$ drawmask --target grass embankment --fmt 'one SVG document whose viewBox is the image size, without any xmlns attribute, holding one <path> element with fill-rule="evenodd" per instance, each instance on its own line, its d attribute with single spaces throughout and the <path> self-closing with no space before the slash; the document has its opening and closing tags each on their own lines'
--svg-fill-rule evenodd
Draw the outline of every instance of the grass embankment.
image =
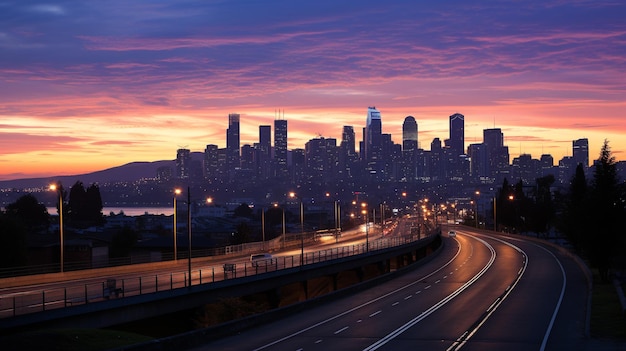
<svg viewBox="0 0 626 351">
<path fill-rule="evenodd" d="M 594 271 L 594 280 L 592 298 L 592 303 L 590 321 L 590 332 L 592 337 L 604 339 L 613 339 L 626 340 L 626 317 L 623 313 L 615 287 L 612 283 L 604 283 L 600 282 L 599 275 Z M 625 288 L 623 284 L 622 288 Z"/>
</svg>

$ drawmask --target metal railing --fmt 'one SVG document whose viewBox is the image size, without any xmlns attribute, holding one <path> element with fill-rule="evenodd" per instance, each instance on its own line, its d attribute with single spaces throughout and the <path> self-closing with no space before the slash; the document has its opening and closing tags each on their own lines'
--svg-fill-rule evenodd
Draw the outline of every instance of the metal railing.
<svg viewBox="0 0 626 351">
<path fill-rule="evenodd" d="M 25 314 L 39 312 L 83 304 L 95 303 L 113 299 L 134 296 L 188 287 L 190 281 L 188 277 L 189 270 L 180 270 L 175 272 L 143 275 L 135 277 L 115 278 L 104 279 L 99 282 L 45 289 L 4 295 L 0 295 L 0 318 L 7 318 Z M 241 263 L 233 263 L 227 262 L 227 254 L 219 264 L 205 265 L 197 264 L 191 271 L 191 285 L 207 284 L 228 279 L 233 279 L 271 272 L 300 266 L 300 254 L 296 255 L 274 257 L 271 261 L 255 265 L 248 261 Z M 332 260 L 366 253 L 366 244 L 362 243 L 305 253 L 302 261 L 304 265 Z M 369 251 L 375 251 L 392 247 L 398 246 L 418 240 L 417 235 L 369 240 Z"/>
</svg>

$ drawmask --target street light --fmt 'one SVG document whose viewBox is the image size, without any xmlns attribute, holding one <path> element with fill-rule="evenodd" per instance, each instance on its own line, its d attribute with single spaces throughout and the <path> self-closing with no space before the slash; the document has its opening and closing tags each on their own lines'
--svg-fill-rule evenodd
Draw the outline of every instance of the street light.
<svg viewBox="0 0 626 351">
<path fill-rule="evenodd" d="M 365 216 L 365 223 L 366 243 L 366 252 L 369 252 L 369 240 L 368 233 L 369 235 L 368 228 L 368 214 L 367 205 L 364 201 L 363 203 L 361 203 L 362 210 L 362 214 L 366 215 Z"/>
<path fill-rule="evenodd" d="M 191 211 L 190 207 L 191 203 L 191 197 L 190 188 L 188 185 L 187 192 L 187 212 L 188 242 L 188 281 L 189 281 L 188 285 L 190 288 L 192 284 L 191 269 L 191 250 L 192 232 Z"/>
<path fill-rule="evenodd" d="M 302 267 L 304 264 L 304 214 L 302 198 L 298 197 L 300 204 L 300 211 L 301 231 L 301 235 L 300 233 L 301 241 L 301 259 L 300 266 Z M 289 195 L 290 198 L 295 198 L 297 197 L 295 193 L 296 192 L 290 192 Z"/>
<path fill-rule="evenodd" d="M 173 257 L 176 262 L 177 259 L 177 195 L 181 194 L 182 190 L 179 188 L 175 188 L 174 190 L 173 201 L 173 250 Z"/>
<path fill-rule="evenodd" d="M 64 236 L 63 213 L 63 199 L 62 186 L 55 184 L 51 184 L 49 187 L 50 190 L 57 192 L 59 201 L 59 222 L 60 244 L 60 272 L 63 273 L 64 271 Z"/>
<path fill-rule="evenodd" d="M 286 233 L 285 222 L 285 211 L 284 207 L 280 208 L 282 209 L 282 248 L 284 248 L 285 244 L 285 237 Z M 276 209 L 277 208 L 279 207 L 278 203 L 274 203 L 273 205 Z"/>
<path fill-rule="evenodd" d="M 476 224 L 476 228 L 478 228 L 478 215 L 477 208 L 478 196 L 480 195 L 480 191 L 476 190 L 478 191 L 475 191 L 476 198 L 474 202 L 475 206 L 475 210 L 474 213 Z"/>
</svg>

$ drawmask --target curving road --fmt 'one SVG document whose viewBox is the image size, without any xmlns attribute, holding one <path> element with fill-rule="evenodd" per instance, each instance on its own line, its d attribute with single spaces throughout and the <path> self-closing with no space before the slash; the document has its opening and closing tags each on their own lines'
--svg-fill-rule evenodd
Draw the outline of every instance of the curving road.
<svg viewBox="0 0 626 351">
<path fill-rule="evenodd" d="M 338 300 L 311 308 L 303 312 L 248 331 L 235 336 L 217 340 L 195 350 L 483 350 L 584 350 L 585 325 L 588 291 L 585 273 L 571 256 L 549 245 L 520 237 L 498 236 L 459 227 L 455 238 L 446 237 L 444 250 L 432 261 L 384 284 Z"/>
</svg>

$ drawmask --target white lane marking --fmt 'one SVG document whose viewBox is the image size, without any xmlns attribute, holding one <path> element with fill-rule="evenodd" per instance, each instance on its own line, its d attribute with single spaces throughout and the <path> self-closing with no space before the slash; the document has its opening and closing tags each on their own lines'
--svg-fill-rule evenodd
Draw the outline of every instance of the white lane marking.
<svg viewBox="0 0 626 351">
<path fill-rule="evenodd" d="M 348 329 L 349 327 L 350 326 L 345 326 L 347 327 L 344 327 L 334 332 L 335 335 L 340 333 Z"/>
<path fill-rule="evenodd" d="M 479 238 L 475 237 L 473 238 L 483 243 L 491 252 L 491 258 L 483 268 L 474 276 L 468 281 L 456 290 L 419 315 L 387 335 L 373 344 L 362 350 L 364 351 L 369 351 L 378 349 L 401 334 L 415 325 L 446 304 L 478 280 L 494 263 L 496 256 L 495 250 L 489 243 Z"/>
<path fill-rule="evenodd" d="M 371 317 L 375 316 L 383 311 L 379 310 L 369 315 L 369 317 Z"/>
<path fill-rule="evenodd" d="M 416 284 L 420 284 L 423 280 L 429 278 L 448 266 L 457 258 L 461 251 L 461 247 L 459 246 L 456 253 L 450 260 L 440 267 L 420 279 L 405 285 L 369 301 L 333 316 L 310 326 L 276 340 L 265 345 L 263 345 L 253 350 L 254 351 L 263 350 L 308 331 L 355 311 L 395 294 Z"/>
<path fill-rule="evenodd" d="M 404 300 L 407 300 L 413 297 L 412 295 L 409 295 L 405 297 Z"/>
<path fill-rule="evenodd" d="M 395 302 L 391 305 L 394 306 L 395 306 L 399 304 L 399 302 Z"/>
<path fill-rule="evenodd" d="M 423 289 L 426 290 L 430 288 L 432 286 L 430 285 L 427 286 Z"/>
<path fill-rule="evenodd" d="M 315 344 L 318 344 L 322 342 L 322 340 L 320 339 L 318 340 L 317 341 L 316 339 Z"/>
</svg>

